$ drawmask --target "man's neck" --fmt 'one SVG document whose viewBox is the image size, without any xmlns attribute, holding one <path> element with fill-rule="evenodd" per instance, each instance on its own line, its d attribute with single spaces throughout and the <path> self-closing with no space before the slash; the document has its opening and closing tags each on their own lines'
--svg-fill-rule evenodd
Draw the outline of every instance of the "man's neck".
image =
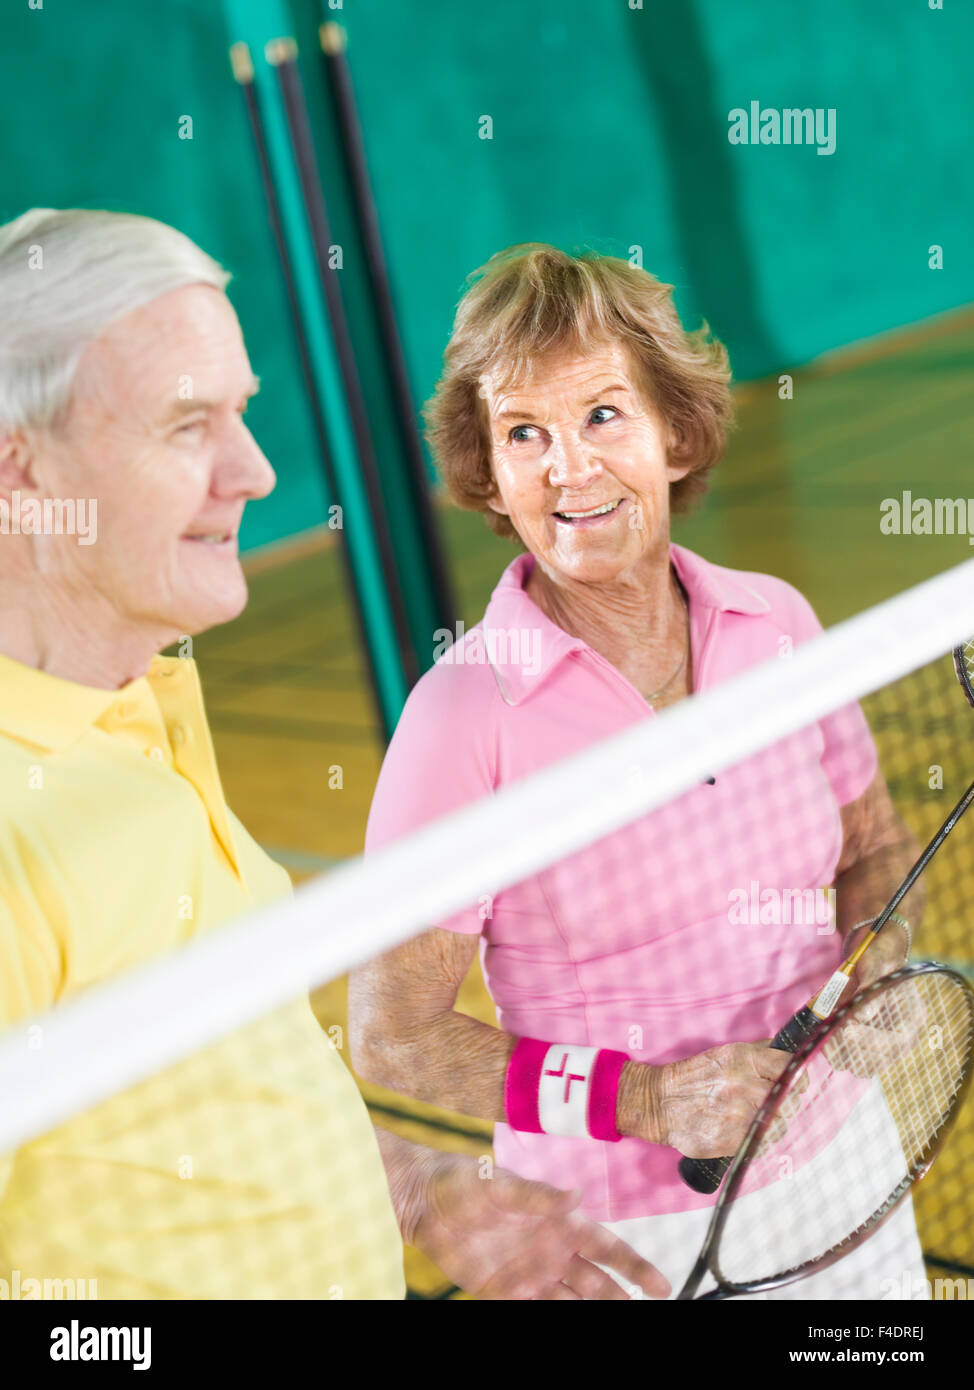
<svg viewBox="0 0 974 1390">
<path fill-rule="evenodd" d="M 103 690 L 115 690 L 146 674 L 155 654 L 180 636 L 176 632 L 155 631 L 124 622 L 102 602 L 94 605 L 100 612 L 86 611 L 86 605 L 37 603 L 26 590 L 5 584 L 0 598 L 0 654 L 65 680 Z"/>
</svg>

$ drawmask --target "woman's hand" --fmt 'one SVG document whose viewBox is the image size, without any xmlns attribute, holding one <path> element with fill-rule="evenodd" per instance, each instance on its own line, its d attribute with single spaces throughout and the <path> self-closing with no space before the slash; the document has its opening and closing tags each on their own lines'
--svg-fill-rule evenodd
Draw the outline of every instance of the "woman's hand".
<svg viewBox="0 0 974 1390">
<path fill-rule="evenodd" d="M 844 1004 L 869 985 L 891 973 L 906 964 L 909 950 L 909 937 L 906 928 L 898 921 L 889 919 L 867 948 L 851 976 L 851 985 L 843 994 L 839 1004 Z M 861 931 L 856 932 L 846 945 L 846 955 L 850 954 L 869 930 L 871 923 L 866 923 Z"/>
<path fill-rule="evenodd" d="M 482 1176 L 479 1163 L 469 1157 L 441 1154 L 431 1164 L 411 1241 L 461 1288 L 482 1300 L 629 1300 L 629 1288 L 653 1298 L 666 1298 L 671 1288 L 664 1276 L 616 1236 L 576 1212 L 582 1193 L 561 1191 L 542 1183 L 524 1180 L 500 1168 L 489 1177 Z M 625 1289 L 598 1265 L 608 1266 L 626 1281 Z"/>
<path fill-rule="evenodd" d="M 691 1158 L 710 1158 L 735 1154 L 769 1091 L 790 1060 L 790 1053 L 772 1049 L 768 1042 L 720 1045 L 684 1060 L 657 1066 L 631 1062 L 624 1068 L 620 1088 L 619 1126 L 622 1132 L 672 1147 Z"/>
<path fill-rule="evenodd" d="M 915 1048 L 929 1020 L 922 994 L 917 982 L 913 981 L 894 990 L 881 992 L 878 996 L 862 1004 L 825 1042 L 825 1054 L 834 1071 L 850 1071 L 859 1077 L 880 1076 Z M 876 969 L 875 979 L 881 978 L 904 962 L 891 950 Z M 867 954 L 882 942 L 885 928 Z"/>
</svg>

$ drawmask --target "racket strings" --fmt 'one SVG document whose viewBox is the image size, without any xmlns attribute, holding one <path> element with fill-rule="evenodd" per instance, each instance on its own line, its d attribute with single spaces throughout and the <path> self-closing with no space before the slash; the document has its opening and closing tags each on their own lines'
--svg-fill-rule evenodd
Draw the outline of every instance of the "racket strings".
<svg viewBox="0 0 974 1390">
<path fill-rule="evenodd" d="M 856 1008 L 824 1039 L 782 1089 L 749 1147 L 749 1156 L 733 1200 L 728 1203 L 712 1263 L 721 1281 L 742 1287 L 790 1274 L 852 1248 L 877 1226 L 929 1164 L 964 1087 L 974 1040 L 971 997 L 963 983 L 950 975 L 933 973 L 908 979 Z M 783 1118 L 788 1130 L 772 1143 L 766 1135 L 774 1119 Z"/>
</svg>

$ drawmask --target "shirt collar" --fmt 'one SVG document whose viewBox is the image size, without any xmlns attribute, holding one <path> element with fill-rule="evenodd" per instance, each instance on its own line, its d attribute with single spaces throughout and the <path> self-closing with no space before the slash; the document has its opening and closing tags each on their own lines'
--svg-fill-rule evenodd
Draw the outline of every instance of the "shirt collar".
<svg viewBox="0 0 974 1390">
<path fill-rule="evenodd" d="M 516 705 L 541 686 L 548 674 L 575 650 L 588 650 L 588 645 L 580 638 L 570 635 L 551 621 L 523 590 L 536 564 L 533 554 L 523 552 L 505 569 L 489 600 L 481 627 L 486 659 L 492 668 L 502 696 L 508 704 Z M 672 544 L 670 548 L 671 562 L 687 594 L 692 615 L 703 609 L 757 616 L 770 612 L 770 603 L 747 582 L 748 576 L 709 562 L 684 547 Z"/>
<path fill-rule="evenodd" d="M 169 744 L 166 724 L 174 720 L 190 727 L 194 735 L 192 748 L 181 749 L 174 760 L 177 771 L 194 785 L 206 807 L 214 830 L 235 872 L 242 875 L 204 708 L 197 667 L 192 659 L 153 656 L 146 674 L 115 690 L 104 690 L 75 683 L 0 656 L 0 732 L 47 754 L 67 750 L 96 725 L 116 738 L 120 722 L 139 739 L 159 738 L 159 752 L 163 743 Z"/>
<path fill-rule="evenodd" d="M 671 562 L 692 603 L 722 612 L 730 612 L 751 616 L 761 616 L 770 612 L 771 605 L 761 593 L 747 582 L 751 576 L 712 563 L 684 547 L 672 544 L 670 548 Z"/>
<path fill-rule="evenodd" d="M 46 752 L 58 752 L 68 747 L 99 721 L 116 702 L 138 702 L 153 698 L 149 682 L 155 677 L 168 675 L 172 666 L 179 666 L 182 659 L 157 656 L 153 658 L 147 674 L 116 690 L 105 690 L 66 680 L 0 655 L 0 732 Z"/>
</svg>

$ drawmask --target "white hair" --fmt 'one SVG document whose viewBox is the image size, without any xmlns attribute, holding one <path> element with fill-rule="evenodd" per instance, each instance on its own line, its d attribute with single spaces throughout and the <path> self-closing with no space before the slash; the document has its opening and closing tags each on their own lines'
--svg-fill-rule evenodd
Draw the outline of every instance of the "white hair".
<svg viewBox="0 0 974 1390">
<path fill-rule="evenodd" d="M 78 364 L 85 347 L 111 323 L 169 291 L 199 283 L 224 291 L 231 275 L 184 234 L 160 221 L 139 215 L 99 210 L 35 208 L 0 227 L 0 435 L 25 426 L 55 428 L 66 413 Z"/>
</svg>

